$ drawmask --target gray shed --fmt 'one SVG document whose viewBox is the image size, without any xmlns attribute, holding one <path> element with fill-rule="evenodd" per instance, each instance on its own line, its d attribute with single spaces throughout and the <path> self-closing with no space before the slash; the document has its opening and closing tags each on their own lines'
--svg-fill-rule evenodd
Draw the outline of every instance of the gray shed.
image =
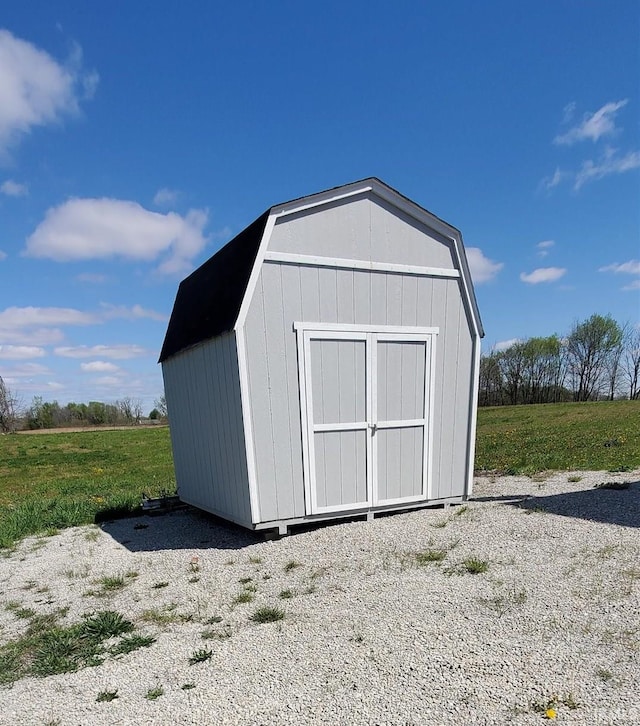
<svg viewBox="0 0 640 726">
<path fill-rule="evenodd" d="M 179 497 L 188 503 L 252 529 L 278 528 L 283 534 L 289 525 L 310 521 L 460 501 L 470 496 L 472 485 L 480 347 L 483 332 L 460 232 L 377 179 L 370 178 L 272 207 L 180 284 L 160 357 L 162 365 Z"/>
</svg>

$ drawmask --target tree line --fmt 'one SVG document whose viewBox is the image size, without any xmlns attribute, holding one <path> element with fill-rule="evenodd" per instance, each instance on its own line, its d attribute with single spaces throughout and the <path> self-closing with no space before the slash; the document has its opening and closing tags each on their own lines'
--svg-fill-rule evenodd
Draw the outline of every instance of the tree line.
<svg viewBox="0 0 640 726">
<path fill-rule="evenodd" d="M 575 401 L 613 400 L 617 398 L 640 399 L 640 329 L 627 324 L 622 326 L 610 316 L 594 314 L 588 319 L 575 323 L 567 336 L 535 337 L 515 342 L 504 349 L 481 357 L 478 405 L 487 406 Z"/>
<path fill-rule="evenodd" d="M 6 433 L 20 429 L 28 430 L 86 426 L 137 425 L 143 421 L 143 404 L 139 398 L 125 397 L 112 403 L 92 401 L 88 403 L 78 403 L 72 402 L 62 405 L 55 401 L 44 401 L 41 396 L 34 397 L 30 406 L 25 407 L 0 377 L 0 432 Z M 148 415 L 149 420 L 167 421 L 166 400 L 164 394 L 154 402 L 154 407 Z"/>
</svg>

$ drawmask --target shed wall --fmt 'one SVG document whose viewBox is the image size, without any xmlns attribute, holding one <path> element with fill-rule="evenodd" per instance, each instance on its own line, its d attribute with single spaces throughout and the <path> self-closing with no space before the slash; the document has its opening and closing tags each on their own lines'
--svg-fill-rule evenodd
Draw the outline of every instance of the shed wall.
<svg viewBox="0 0 640 726">
<path fill-rule="evenodd" d="M 433 482 L 432 497 L 436 499 L 464 495 L 467 475 L 467 450 L 473 363 L 471 326 L 463 301 L 459 279 L 417 276 L 264 262 L 248 313 L 245 328 L 251 414 L 253 429 L 261 520 L 268 521 L 305 516 L 296 338 L 293 328 L 293 321 L 436 327 L 440 329 L 436 350 L 433 429 Z M 331 234 L 325 232 L 323 211 L 310 227 L 316 241 L 304 253 L 329 256 L 325 243 L 341 233 L 329 214 Z M 410 255 L 402 262 L 427 266 L 444 266 L 445 258 L 423 257 L 419 263 Z M 335 256 L 362 259 L 357 246 L 346 249 L 337 244 Z M 293 239 L 282 225 L 282 232 L 274 242 L 280 251 L 301 252 L 300 246 L 282 250 L 282 239 Z M 396 235 L 402 235 L 405 227 L 400 226 L 388 240 L 390 249 Z M 448 267 L 452 267 L 450 250 L 444 244 L 436 243 L 449 254 Z M 346 214 L 347 208 L 335 207 L 332 211 Z M 384 226 L 390 230 L 396 223 L 388 219 Z M 370 204 L 365 198 L 357 214 Z"/>
<path fill-rule="evenodd" d="M 162 365 L 168 409 L 171 423 L 170 428 L 178 491 L 182 500 L 204 510 L 219 514 L 238 522 L 248 524 L 252 523 L 240 390 L 235 333 L 228 333 L 198 345 L 166 360 Z"/>
<path fill-rule="evenodd" d="M 304 211 L 288 215 L 276 224 L 269 242 L 269 251 L 290 253 L 398 264 L 455 269 L 451 242 L 411 217 L 377 197 L 366 193 L 324 205 L 322 211 L 315 214 Z"/>
</svg>

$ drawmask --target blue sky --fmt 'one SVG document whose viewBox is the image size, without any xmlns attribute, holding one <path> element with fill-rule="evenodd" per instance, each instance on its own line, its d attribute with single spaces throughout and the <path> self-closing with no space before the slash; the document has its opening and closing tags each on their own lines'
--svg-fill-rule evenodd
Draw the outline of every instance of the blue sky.
<svg viewBox="0 0 640 726">
<path fill-rule="evenodd" d="M 636 325 L 640 320 L 640 10 L 636 0 L 541 2 L 326 2 L 320 5 L 288 2 L 183 3 L 141 2 L 97 4 L 41 1 L 9 4 L 3 9 L 0 34 L 0 374 L 28 405 L 34 395 L 61 401 L 115 400 L 127 396 L 142 399 L 147 411 L 163 389 L 157 358 L 179 280 L 273 204 L 369 176 L 377 177 L 463 231 L 486 335 L 485 350 L 517 338 L 568 332 L 573 322 L 599 312 Z"/>
</svg>

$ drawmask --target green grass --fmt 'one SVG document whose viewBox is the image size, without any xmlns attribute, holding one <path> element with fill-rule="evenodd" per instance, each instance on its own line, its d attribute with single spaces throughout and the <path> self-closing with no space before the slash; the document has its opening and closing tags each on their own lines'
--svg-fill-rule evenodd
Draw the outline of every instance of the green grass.
<svg viewBox="0 0 640 726">
<path fill-rule="evenodd" d="M 28 535 L 57 531 L 66 527 L 96 522 L 138 512 L 143 491 L 152 497 L 175 491 L 175 484 L 168 427 L 153 427 L 111 431 L 62 432 L 39 434 L 20 434 L 0 437 L 0 548 L 9 548 L 18 540 Z M 640 401 L 554 404 L 483 408 L 479 409 L 475 469 L 482 471 L 531 474 L 549 470 L 595 470 L 624 471 L 640 467 Z M 292 560 L 283 567 L 288 573 L 301 564 Z M 249 561 L 258 565 L 262 558 L 252 557 Z"/>
<path fill-rule="evenodd" d="M 167 427 L 111 431 L 64 432 L 45 434 L 20 434 L 0 437 L 0 547 L 9 547 L 24 536 L 99 521 L 138 511 L 143 491 L 152 496 L 176 489 Z"/>
<path fill-rule="evenodd" d="M 256 610 L 249 618 L 254 622 L 262 624 L 266 623 L 275 622 L 281 620 L 286 616 L 282 609 L 275 607 L 265 606 Z"/>
<path fill-rule="evenodd" d="M 550 470 L 595 470 L 622 471 L 640 467 L 640 400 L 626 401 L 549 404 L 480 408 L 478 414 L 477 440 L 475 466 L 476 470 L 529 474 Z"/>
<path fill-rule="evenodd" d="M 86 617 L 82 621 L 67 625 L 62 625 L 59 620 L 64 614 L 64 610 L 46 615 L 33 615 L 25 632 L 20 636 L 0 646 L 0 683 L 8 684 L 29 675 L 43 677 L 57 674 L 73 672 L 85 667 L 98 665 L 103 662 L 105 654 L 103 642 L 109 638 L 131 632 L 134 625 L 115 611 L 102 611 Z"/>
</svg>

